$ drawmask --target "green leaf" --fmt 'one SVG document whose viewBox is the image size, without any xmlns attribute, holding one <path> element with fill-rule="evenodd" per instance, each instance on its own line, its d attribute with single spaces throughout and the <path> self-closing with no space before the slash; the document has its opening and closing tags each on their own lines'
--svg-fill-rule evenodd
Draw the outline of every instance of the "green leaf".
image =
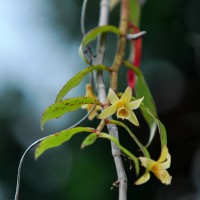
<svg viewBox="0 0 200 200">
<path fill-rule="evenodd" d="M 126 61 L 124 61 L 124 65 L 129 68 L 133 70 L 135 73 L 137 77 L 135 88 L 135 94 L 137 98 L 140 98 L 144 96 L 143 104 L 156 116 L 157 116 L 157 111 L 154 100 L 144 78 L 144 77 L 141 71 L 137 68 L 133 66 L 133 65 Z M 156 122 L 154 118 L 150 118 L 142 109 L 142 113 L 148 125 L 150 130 L 150 134 L 148 144 L 147 144 L 148 146 L 151 142 L 155 134 L 156 130 L 157 127 Z"/>
<path fill-rule="evenodd" d="M 136 67 L 133 66 L 133 65 L 126 61 L 123 62 L 125 66 L 133 70 L 135 73 L 137 77 L 135 88 L 136 97 L 139 98 L 143 97 L 144 96 L 143 104 L 151 110 L 154 114 L 155 115 L 157 115 L 157 111 L 154 100 L 148 87 L 142 72 Z"/>
<path fill-rule="evenodd" d="M 75 127 L 77 128 L 68 129 L 61 131 L 51 135 L 40 142 L 35 151 L 35 159 L 36 159 L 47 150 L 51 148 L 53 148 L 61 145 L 65 142 L 71 139 L 71 137 L 78 133 L 83 132 L 93 132 L 94 130 L 93 128 L 81 127 Z"/>
<path fill-rule="evenodd" d="M 133 139 L 139 147 L 143 153 L 145 157 L 150 158 L 150 155 L 148 151 L 141 143 L 133 133 L 124 123 L 114 120 L 108 120 L 107 124 L 108 123 L 109 123 L 117 125 L 122 127 L 127 130 L 127 131 L 129 134 Z"/>
<path fill-rule="evenodd" d="M 96 133 L 93 133 L 91 134 L 85 138 L 83 142 L 82 143 L 81 148 L 83 148 L 93 144 L 95 142 L 97 138 L 98 137 Z"/>
<path fill-rule="evenodd" d="M 167 145 L 167 135 L 165 127 L 162 123 L 158 118 L 159 117 L 155 116 L 153 112 L 142 103 L 140 104 L 141 110 L 147 115 L 145 116 L 149 118 L 149 120 L 155 121 L 157 124 L 160 136 L 161 145 L 162 147 L 166 145 Z"/>
<path fill-rule="evenodd" d="M 93 29 L 86 34 L 82 40 L 81 44 L 79 48 L 79 54 L 80 56 L 86 64 L 90 64 L 90 63 L 86 57 L 85 58 L 84 47 L 87 45 L 92 41 L 96 39 L 98 35 L 103 33 L 110 32 L 117 34 L 115 35 L 120 35 L 120 32 L 118 28 L 114 26 L 108 25 L 104 25 L 106 26 L 100 26 Z"/>
<path fill-rule="evenodd" d="M 138 175 L 139 173 L 139 162 L 137 157 L 136 157 L 128 150 L 119 143 L 119 140 L 112 136 L 108 134 L 104 133 L 100 133 L 99 135 L 98 133 L 98 137 L 107 139 L 113 142 L 119 149 L 133 161 L 135 165 L 136 174 Z"/>
<path fill-rule="evenodd" d="M 132 0 L 128 1 L 130 2 L 130 21 L 135 25 L 139 27 L 140 17 L 141 8 L 140 7 L 140 1 L 138 0 Z"/>
<path fill-rule="evenodd" d="M 57 102 L 63 99 L 63 98 L 70 90 L 78 85 L 87 74 L 94 70 L 104 70 L 109 71 L 109 68 L 103 65 L 93 65 L 95 66 L 91 66 L 86 68 L 82 70 L 70 79 L 63 87 L 60 91 L 57 96 L 56 101 Z"/>
<path fill-rule="evenodd" d="M 41 127 L 43 127 L 45 123 L 49 120 L 53 119 L 58 118 L 67 113 L 70 112 L 74 111 L 81 107 L 82 105 L 87 104 L 95 104 L 101 106 L 103 105 L 97 100 L 93 98 L 89 97 L 74 97 L 76 98 L 72 98 L 60 101 L 48 107 L 47 108 L 44 112 L 41 121 Z"/>
</svg>

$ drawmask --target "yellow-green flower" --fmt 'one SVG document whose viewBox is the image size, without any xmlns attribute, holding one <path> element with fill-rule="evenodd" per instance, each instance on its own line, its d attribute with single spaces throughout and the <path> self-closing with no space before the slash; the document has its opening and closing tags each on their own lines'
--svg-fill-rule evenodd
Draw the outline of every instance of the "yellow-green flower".
<svg viewBox="0 0 200 200">
<path fill-rule="evenodd" d="M 138 179 L 135 183 L 137 185 L 143 184 L 144 183 L 148 181 L 150 177 L 150 175 L 149 171 L 153 172 L 158 179 L 164 184 L 168 185 L 171 184 L 172 177 L 169 174 L 166 169 L 167 169 L 170 167 L 171 161 L 171 157 L 166 146 L 165 145 L 162 149 L 161 154 L 158 160 L 156 161 L 153 160 L 149 158 L 143 157 L 139 157 L 140 161 L 141 161 L 141 165 L 145 167 L 147 170 L 145 174 Z"/>
<path fill-rule="evenodd" d="M 132 123 L 137 126 L 139 126 L 139 123 L 136 116 L 132 110 L 133 110 L 137 109 L 140 105 L 143 99 L 143 97 L 139 99 L 132 101 L 130 101 L 132 96 L 132 91 L 130 87 L 127 87 L 124 93 L 119 100 L 118 96 L 115 93 L 111 88 L 109 90 L 108 97 L 110 101 L 111 105 L 104 110 L 98 117 L 100 119 L 104 119 L 112 115 L 116 112 L 118 118 L 130 120 L 129 121 Z"/>
<path fill-rule="evenodd" d="M 92 111 L 88 117 L 89 120 L 93 120 L 96 115 L 97 117 L 98 113 L 97 111 L 101 110 L 101 107 L 97 105 L 96 106 L 94 109 L 93 108 L 95 106 L 92 104 L 87 104 L 85 105 L 84 105 L 80 108 L 85 109 L 87 109 L 88 114 L 92 109 L 93 109 L 93 111 Z M 86 94 L 85 96 L 94 98 L 95 100 L 96 98 L 96 97 L 94 93 L 93 92 L 92 85 L 90 84 L 86 84 Z"/>
</svg>

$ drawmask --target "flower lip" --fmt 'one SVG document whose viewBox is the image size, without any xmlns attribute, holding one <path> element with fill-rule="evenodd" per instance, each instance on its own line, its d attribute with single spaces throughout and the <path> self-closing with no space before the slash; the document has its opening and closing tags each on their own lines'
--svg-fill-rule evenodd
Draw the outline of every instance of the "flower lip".
<svg viewBox="0 0 200 200">
<path fill-rule="evenodd" d="M 170 176 L 166 169 L 164 169 L 158 164 L 154 166 L 153 166 L 151 171 L 152 171 L 159 180 L 164 184 L 169 185 L 171 182 L 172 177 Z"/>
<path fill-rule="evenodd" d="M 125 108 L 119 108 L 117 111 L 117 117 L 123 119 L 128 119 L 130 116 L 130 111 L 128 110 L 124 107 Z"/>
<path fill-rule="evenodd" d="M 97 117 L 100 119 L 105 119 L 110 116 L 114 114 L 116 112 L 118 118 L 130 120 L 129 121 L 136 126 L 139 126 L 139 123 L 136 116 L 132 110 L 133 110 L 137 109 L 140 105 L 143 99 L 143 97 L 139 99 L 132 101 L 131 100 L 132 95 L 132 91 L 130 87 L 127 87 L 120 99 L 118 97 L 114 91 L 110 88 L 109 90 L 108 97 L 110 101 L 111 105 L 104 109 L 102 113 Z"/>
</svg>

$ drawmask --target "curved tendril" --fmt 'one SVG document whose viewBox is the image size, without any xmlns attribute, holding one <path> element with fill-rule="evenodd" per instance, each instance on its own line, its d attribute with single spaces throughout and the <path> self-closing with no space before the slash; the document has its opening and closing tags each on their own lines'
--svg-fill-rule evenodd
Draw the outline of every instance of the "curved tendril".
<svg viewBox="0 0 200 200">
<path fill-rule="evenodd" d="M 85 17 L 87 2 L 87 0 L 84 0 L 83 3 L 81 13 L 81 30 L 83 37 L 85 34 Z"/>
<path fill-rule="evenodd" d="M 17 180 L 16 187 L 15 196 L 14 200 L 18 200 L 18 198 L 20 186 L 21 172 L 22 166 L 25 156 L 32 148 L 45 139 L 53 135 L 52 133 L 51 135 L 49 135 L 45 137 L 39 139 L 33 143 L 26 149 L 21 158 L 19 163 L 17 175 Z M 83 121 L 92 113 L 96 106 L 95 104 L 90 111 L 91 112 L 89 112 L 82 118 L 76 123 L 71 126 L 72 127 L 66 128 L 68 129 L 66 130 L 71 129 L 77 126 Z"/>
<path fill-rule="evenodd" d="M 36 145 L 43 140 L 49 137 L 50 136 L 46 136 L 46 137 L 41 138 L 36 141 L 29 146 L 25 151 L 20 160 L 18 168 L 17 179 L 16 189 L 15 196 L 14 200 L 18 200 L 19 191 L 20 185 L 21 171 L 23 162 L 26 154 Z"/>
</svg>

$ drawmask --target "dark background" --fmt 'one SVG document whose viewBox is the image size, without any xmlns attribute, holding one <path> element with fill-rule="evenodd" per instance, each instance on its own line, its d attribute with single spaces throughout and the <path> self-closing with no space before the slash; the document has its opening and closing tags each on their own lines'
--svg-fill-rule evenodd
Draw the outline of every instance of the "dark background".
<svg viewBox="0 0 200 200">
<path fill-rule="evenodd" d="M 23 2 L 22 0 L 17 0 L 14 4 L 11 0 L 6 2 L 0 1 L 2 12 L 0 31 L 1 38 L 0 57 L 0 173 L 0 199 L 7 200 L 14 198 L 17 170 L 20 157 L 28 146 L 37 139 L 44 136 L 68 127 L 86 113 L 82 111 L 67 115 L 59 122 L 52 121 L 47 124 L 44 134 L 40 130 L 40 119 L 43 109 L 53 103 L 59 90 L 66 81 L 85 66 L 78 56 L 78 48 L 81 41 L 80 22 L 81 1 L 77 0 L 71 1 L 64 0 L 38 1 Z M 156 0 L 148 0 L 142 9 L 141 30 L 148 31 L 143 40 L 143 49 L 141 69 L 151 90 L 158 109 L 158 113 L 161 120 L 165 125 L 168 133 L 168 144 L 172 159 L 172 164 L 169 170 L 173 177 L 171 186 L 164 186 L 152 175 L 149 182 L 141 186 L 137 186 L 133 184 L 136 179 L 134 169 L 129 170 L 129 162 L 124 159 L 124 162 L 129 180 L 128 199 L 141 200 L 147 199 L 152 200 L 194 200 L 199 199 L 200 183 L 200 108 L 199 100 L 200 82 L 200 0 L 176 0 L 172 1 Z M 116 171 L 110 151 L 110 142 L 100 140 L 90 147 L 80 151 L 80 145 L 86 134 L 79 134 L 70 141 L 58 148 L 50 150 L 34 162 L 33 150 L 26 156 L 22 171 L 21 186 L 19 200 L 40 200 L 44 199 L 69 200 L 117 199 L 118 189 L 109 190 L 116 179 Z M 89 1 L 87 9 L 86 26 L 87 31 L 98 25 L 99 1 Z M 141 128 L 132 128 L 139 138 L 145 143 L 148 138 L 148 128 L 138 112 Z M 115 40 L 112 36 L 109 36 L 106 62 L 111 64 Z M 134 148 L 126 133 L 120 131 L 121 142 L 130 149 Z M 158 155 L 158 135 L 155 141 L 149 148 L 156 159 Z M 110 17 L 110 23 L 118 25 L 118 6 Z M 70 95 L 84 95 L 84 83 Z M 126 86 L 126 82 L 122 81 L 118 86 L 122 92 Z M 123 81 L 127 70 L 122 70 L 120 75 Z M 95 123 L 83 122 L 84 126 L 91 126 Z"/>
</svg>

